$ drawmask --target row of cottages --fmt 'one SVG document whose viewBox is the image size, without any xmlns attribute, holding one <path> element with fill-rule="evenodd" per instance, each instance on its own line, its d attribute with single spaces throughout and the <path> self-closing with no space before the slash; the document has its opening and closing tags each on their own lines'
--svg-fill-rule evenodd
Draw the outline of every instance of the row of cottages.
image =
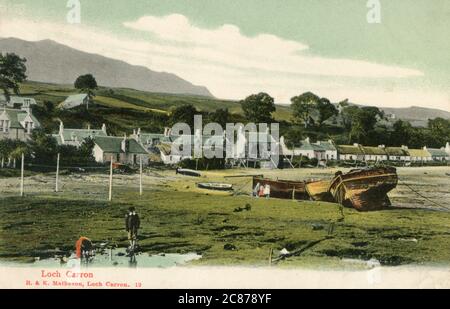
<svg viewBox="0 0 450 309">
<path fill-rule="evenodd" d="M 176 164 L 186 159 L 192 159 L 193 144 L 196 140 L 196 135 L 174 135 L 169 128 L 166 128 L 163 134 L 158 134 L 142 133 L 140 129 L 134 131 L 132 137 L 142 145 L 149 153 L 151 157 L 159 155 L 161 161 L 165 164 L 171 165 Z M 270 168 L 274 168 L 275 164 L 270 158 L 270 143 L 274 141 L 272 136 L 267 133 L 259 132 L 257 137 L 259 141 L 267 145 L 257 149 L 249 149 L 249 132 L 239 131 L 237 134 L 232 154 L 227 154 L 229 159 L 236 164 L 243 164 L 245 167 L 252 163 L 254 164 L 258 161 L 263 167 Z M 212 135 L 213 136 L 202 135 L 198 142 L 202 144 L 202 150 L 204 157 L 207 152 L 211 154 L 218 154 L 225 155 L 225 148 L 228 140 L 225 134 L 220 136 Z M 254 159 L 246 157 L 245 154 L 251 151 L 258 152 L 259 156 L 262 156 L 261 150 L 267 148 L 266 159 Z M 182 153 L 182 146 L 189 143 L 192 145 L 192 149 L 186 153 Z M 172 145 L 179 145 L 180 153 L 172 153 Z"/>
<path fill-rule="evenodd" d="M 439 149 L 423 147 L 422 149 L 410 149 L 406 146 L 396 147 L 386 147 L 383 145 L 376 147 L 363 146 L 359 144 L 352 145 L 337 145 L 339 160 L 346 161 L 373 161 L 377 162 L 388 161 L 415 162 L 450 161 L 450 146 L 448 146 L 449 151 L 446 151 L 447 147 Z"/>
<path fill-rule="evenodd" d="M 111 157 L 113 162 L 113 163 L 130 164 L 135 165 L 140 163 L 141 156 L 142 156 L 143 164 L 148 164 L 148 153 L 142 145 L 133 138 L 108 136 L 105 123 L 103 124 L 101 129 L 93 129 L 89 128 L 85 129 L 66 129 L 61 121 L 58 133 L 52 135 L 56 140 L 59 145 L 68 145 L 78 147 L 80 147 L 86 138 L 91 138 L 94 142 L 93 156 L 98 163 L 104 163 L 111 162 Z"/>
<path fill-rule="evenodd" d="M 60 122 L 60 125 L 58 133 L 52 135 L 56 140 L 59 145 L 68 145 L 78 147 L 80 147 L 84 140 L 88 138 L 95 139 L 95 137 L 104 137 L 108 136 L 105 123 L 103 124 L 101 129 L 92 129 L 89 127 L 86 129 L 65 129 L 63 122 Z"/>
<path fill-rule="evenodd" d="M 176 164 L 180 162 L 185 159 L 190 159 L 192 156 L 185 156 L 178 154 L 172 154 L 172 144 L 176 141 L 181 143 L 182 142 L 181 138 L 191 138 L 193 143 L 193 135 L 184 136 L 180 137 L 180 136 L 173 135 L 170 129 L 166 128 L 163 134 L 153 133 L 144 133 L 140 131 L 142 129 L 134 130 L 131 137 L 144 147 L 144 148 L 150 155 L 154 161 L 160 161 L 168 165 Z"/>
<path fill-rule="evenodd" d="M 31 112 L 30 108 L 20 109 L 12 109 L 4 107 L 3 110 L 0 110 L 0 140 L 8 139 L 19 140 L 25 142 L 31 139 L 31 135 L 33 130 L 41 127 L 41 125 Z"/>
<path fill-rule="evenodd" d="M 450 161 L 450 154 L 446 152 L 445 148 L 437 149 L 424 147 L 424 150 L 430 153 L 431 156 L 433 161 Z"/>
<path fill-rule="evenodd" d="M 306 157 L 310 159 L 316 158 L 320 161 L 338 160 L 338 152 L 336 147 L 331 140 L 327 141 L 319 141 L 315 143 L 311 143 L 310 139 L 308 138 L 301 142 L 301 145 L 290 150 L 286 145 L 284 137 L 280 137 L 280 151 L 283 156 L 288 157 Z"/>
</svg>

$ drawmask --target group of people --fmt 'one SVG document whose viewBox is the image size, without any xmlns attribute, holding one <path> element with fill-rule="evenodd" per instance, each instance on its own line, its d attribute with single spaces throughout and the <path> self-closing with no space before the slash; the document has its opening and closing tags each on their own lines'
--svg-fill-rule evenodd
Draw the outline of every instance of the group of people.
<svg viewBox="0 0 450 309">
<path fill-rule="evenodd" d="M 270 198 L 271 189 L 269 184 L 263 185 L 259 183 L 257 183 L 253 191 L 253 196 L 258 198 L 262 198 L 264 197 L 268 199 Z"/>
<path fill-rule="evenodd" d="M 131 245 L 127 249 L 127 251 L 132 258 L 137 248 L 138 231 L 140 227 L 140 218 L 136 211 L 135 207 L 130 207 L 125 217 L 125 229 L 128 235 L 128 239 Z M 89 238 L 82 236 L 77 241 L 75 245 L 76 251 L 76 258 L 81 260 L 88 261 L 92 259 L 95 255 L 95 246 Z"/>
</svg>

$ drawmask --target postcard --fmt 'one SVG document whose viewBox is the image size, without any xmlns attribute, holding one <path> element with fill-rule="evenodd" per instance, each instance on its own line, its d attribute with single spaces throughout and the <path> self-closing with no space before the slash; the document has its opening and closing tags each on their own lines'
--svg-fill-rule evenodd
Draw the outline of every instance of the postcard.
<svg viewBox="0 0 450 309">
<path fill-rule="evenodd" d="M 176 1 L 62 0 L 0 0 L 0 287 L 28 289 L 176 289 L 417 288 L 450 288 L 450 79 L 449 2 L 445 0 L 426 1 L 348 0 L 313 1 L 305 0 L 180 0 Z M 226 295 L 225 299 L 197 298 L 187 293 L 180 296 L 179 303 L 270 303 L 270 294 Z"/>
</svg>

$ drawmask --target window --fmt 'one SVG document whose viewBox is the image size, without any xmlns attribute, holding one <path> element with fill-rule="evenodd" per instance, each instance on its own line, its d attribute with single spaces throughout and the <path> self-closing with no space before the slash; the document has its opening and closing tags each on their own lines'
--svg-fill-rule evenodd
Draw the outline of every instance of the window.
<svg viewBox="0 0 450 309">
<path fill-rule="evenodd" d="M 3 132 L 4 120 L 0 120 L 0 132 Z"/>
<path fill-rule="evenodd" d="M 5 120 L 4 122 L 4 126 L 3 126 L 5 134 L 6 133 L 10 132 L 9 131 L 9 120 Z"/>
</svg>

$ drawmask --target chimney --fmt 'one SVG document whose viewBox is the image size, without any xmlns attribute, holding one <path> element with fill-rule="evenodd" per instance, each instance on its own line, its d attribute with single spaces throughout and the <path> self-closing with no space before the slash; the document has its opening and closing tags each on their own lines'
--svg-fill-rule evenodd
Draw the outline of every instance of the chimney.
<svg viewBox="0 0 450 309">
<path fill-rule="evenodd" d="M 404 145 L 403 145 L 400 147 L 404 150 L 408 150 L 410 148 L 408 146 Z"/>
<path fill-rule="evenodd" d="M 165 127 L 164 132 L 164 136 L 166 137 L 170 137 L 171 133 L 171 129 L 167 127 Z"/>
<path fill-rule="evenodd" d="M 88 129 L 87 127 L 88 131 L 90 131 L 91 127 L 90 128 L 90 124 L 88 124 Z"/>
<path fill-rule="evenodd" d="M 137 133 L 140 137 L 141 134 L 141 128 L 138 128 Z"/>
<path fill-rule="evenodd" d="M 64 125 L 62 121 L 60 121 L 59 132 L 60 135 L 63 134 L 64 129 Z"/>
<path fill-rule="evenodd" d="M 445 151 L 450 154 L 450 143 L 448 142 L 447 142 L 445 147 Z"/>
<path fill-rule="evenodd" d="M 103 122 L 102 127 L 101 131 L 102 130 L 106 135 L 107 133 L 106 126 Z"/>
<path fill-rule="evenodd" d="M 385 145 L 379 145 L 378 148 L 384 149 L 385 147 Z"/>
<path fill-rule="evenodd" d="M 133 136 L 136 136 L 136 129 L 133 129 Z"/>
<path fill-rule="evenodd" d="M 308 136 L 305 140 L 305 143 L 310 144 L 310 139 Z"/>
<path fill-rule="evenodd" d="M 354 143 L 353 146 L 355 147 L 359 147 L 359 144 L 358 143 Z"/>
</svg>

